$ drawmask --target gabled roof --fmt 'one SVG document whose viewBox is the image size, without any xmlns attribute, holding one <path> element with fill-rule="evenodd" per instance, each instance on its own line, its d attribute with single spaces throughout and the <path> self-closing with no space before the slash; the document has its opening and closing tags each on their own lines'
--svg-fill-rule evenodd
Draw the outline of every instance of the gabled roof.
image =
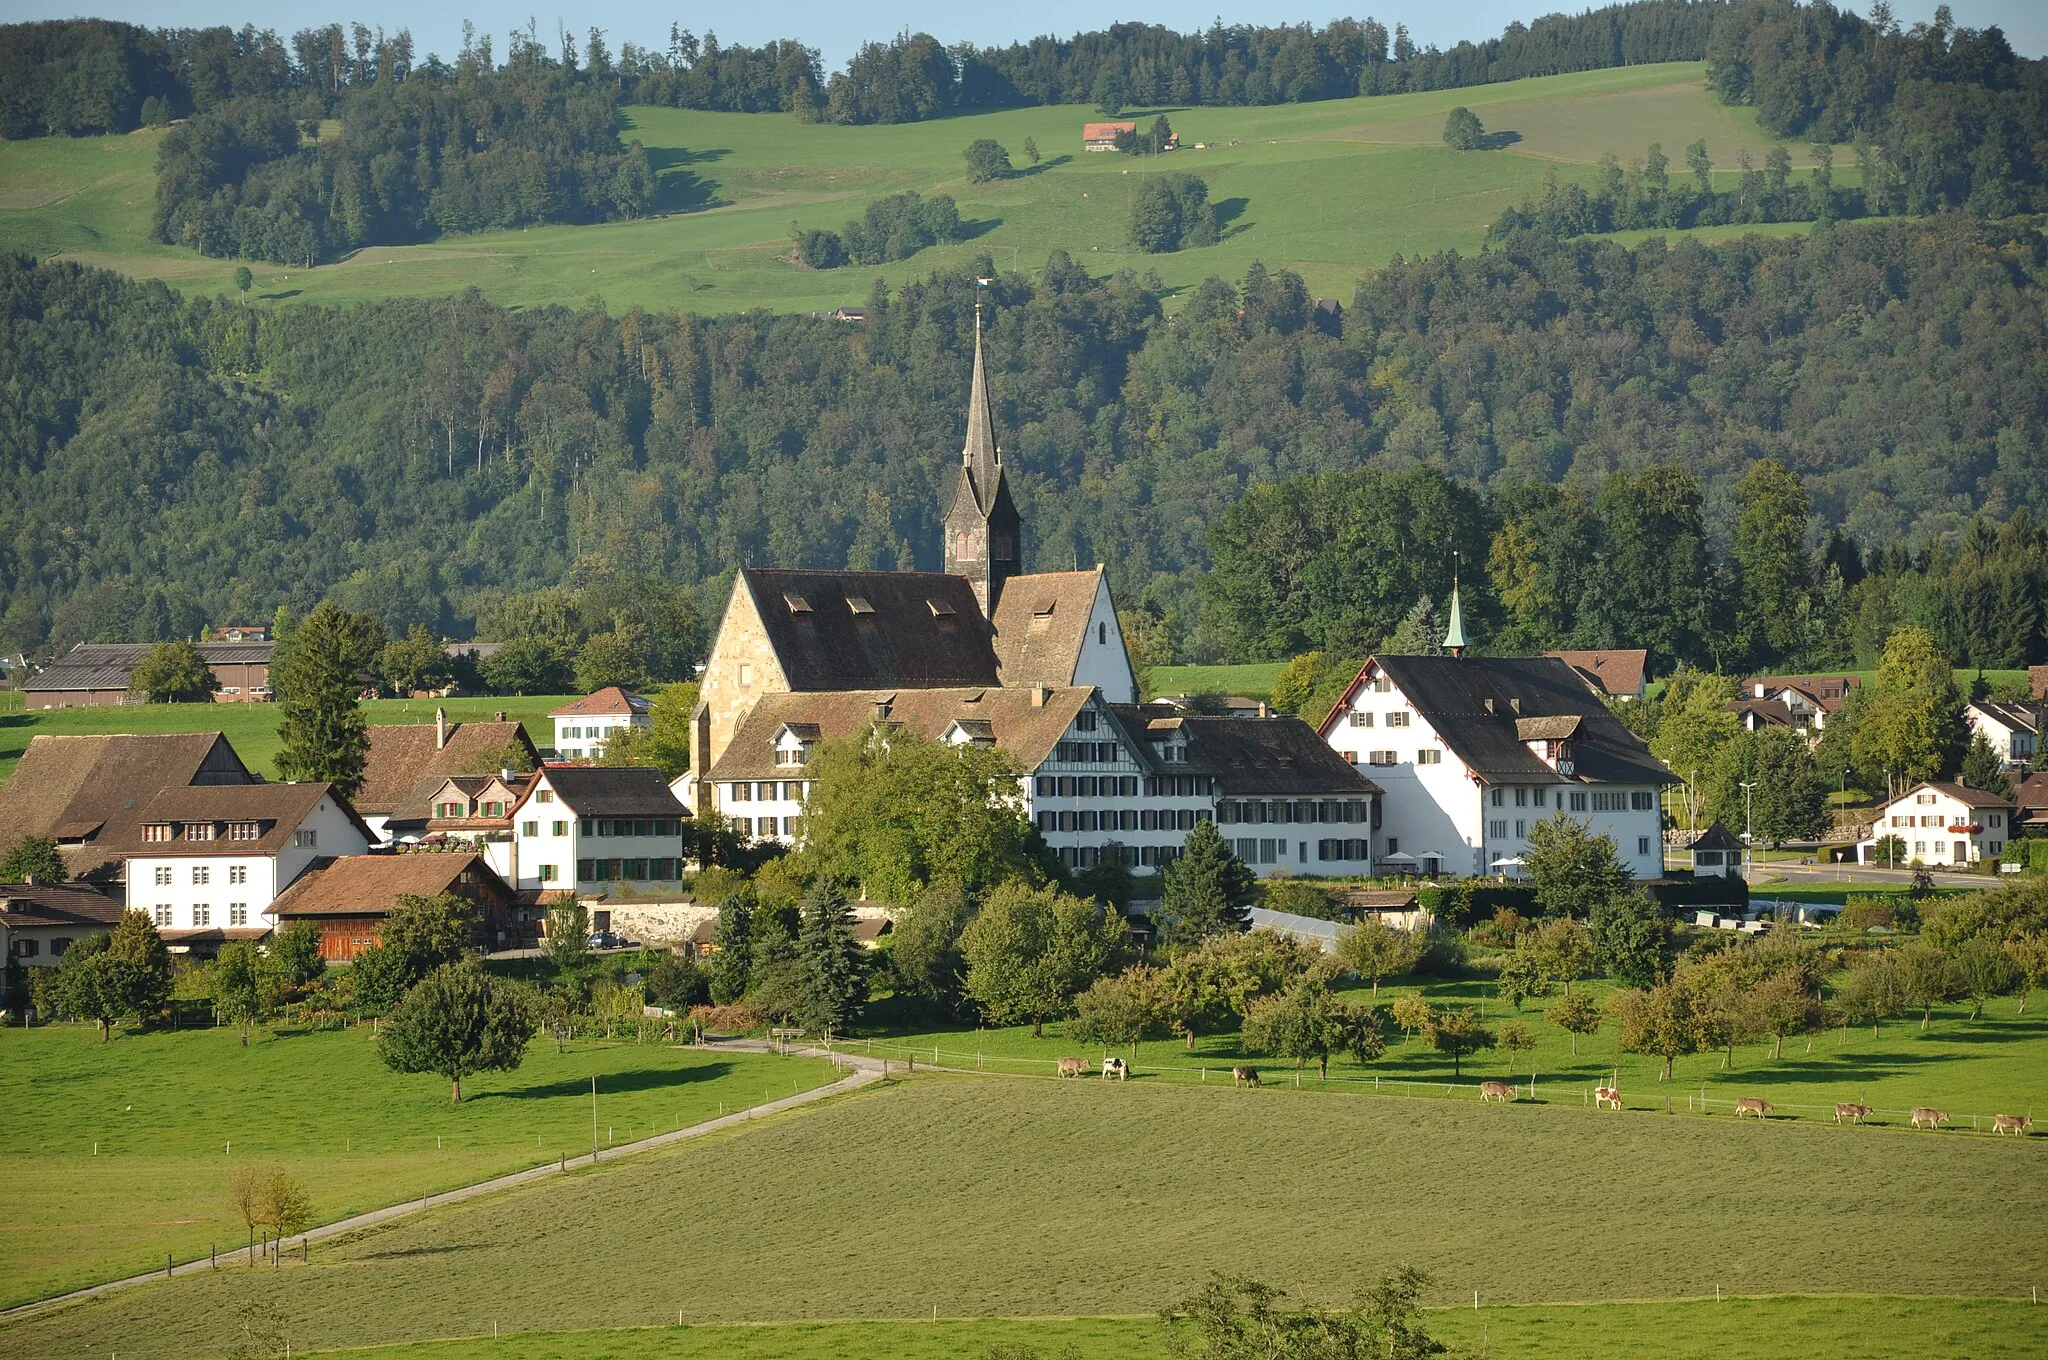
<svg viewBox="0 0 2048 1360">
<path fill-rule="evenodd" d="M 2048 715 L 2040 705 L 2024 702 L 1998 701 L 1972 702 L 1968 707 L 1983 716 L 2004 726 L 2009 730 L 2040 735 L 2048 722 L 2043 722 Z"/>
<path fill-rule="evenodd" d="M 482 899 L 509 901 L 512 892 L 480 855 L 467 852 L 354 855 L 339 857 L 301 876 L 273 901 L 264 913 L 279 920 L 341 916 L 388 916 L 403 895 L 430 896 L 451 891 Z"/>
<path fill-rule="evenodd" d="M 393 817 L 400 813 L 424 780 L 459 773 L 496 773 L 482 767 L 516 741 L 532 761 L 538 755 L 520 723 L 511 721 L 476 721 L 451 724 L 445 746 L 436 749 L 436 727 L 434 723 L 378 724 L 367 727 L 369 746 L 362 779 L 352 804 L 364 815 Z"/>
<path fill-rule="evenodd" d="M 800 777 L 800 771 L 774 764 L 773 739 L 785 724 L 810 724 L 828 741 L 851 737 L 878 718 L 878 705 L 887 702 L 886 721 L 918 736 L 936 739 L 956 722 L 986 722 L 997 748 L 1009 753 L 1025 773 L 1045 762 L 1093 693 L 1092 687 L 1075 686 L 1047 689 L 1043 705 L 1033 705 L 1033 690 L 977 686 L 888 692 L 856 691 L 766 695 L 755 705 L 707 776 L 709 782 Z M 1126 741 L 1141 760 L 1150 758 L 1141 741 Z"/>
<path fill-rule="evenodd" d="M 82 643 L 21 686 L 26 691 L 126 690 L 133 670 L 156 644 L 144 643 Z M 276 643 L 266 642 L 201 642 L 194 645 L 208 665 L 239 664 L 267 665 L 271 661 Z"/>
<path fill-rule="evenodd" d="M 325 797 L 330 799 L 355 825 L 367 842 L 374 844 L 378 838 L 346 801 L 325 782 L 269 783 L 240 786 L 200 786 L 172 789 L 158 795 L 136 820 L 130 839 L 108 848 L 128 857 L 225 856 L 272 856 L 284 847 Z M 229 839 L 225 830 L 211 840 L 192 840 L 182 831 L 171 841 L 143 841 L 141 831 L 143 824 L 222 824 L 253 821 L 262 829 L 257 839 L 236 841 Z"/>
<path fill-rule="evenodd" d="M 1949 797 L 1971 807 L 1991 809 L 2002 809 L 2014 806 L 2013 801 L 1991 792 L 1948 781 L 1921 781 L 1886 806 L 1896 806 L 1903 803 L 1922 790 L 1932 791 Z"/>
<path fill-rule="evenodd" d="M 132 840 L 143 810 L 161 793 L 194 785 L 250 784 L 253 778 L 225 737 L 218 731 L 174 734 L 117 734 L 33 737 L 11 776 L 0 787 L 0 845 L 10 845 L 26 835 L 49 836 L 76 843 L 61 847 L 67 866 L 75 878 L 96 872 L 117 856 L 107 848 Z"/>
<path fill-rule="evenodd" d="M 1120 131 L 1135 131 L 1137 126 L 1136 122 L 1084 122 L 1083 136 L 1085 141 L 1113 139 Z"/>
<path fill-rule="evenodd" d="M 1765 725 L 1796 726 L 1794 715 L 1785 701 L 1780 698 L 1759 699 L 1752 697 L 1731 700 L 1723 707 L 1738 714 L 1753 714 L 1758 723 Z"/>
<path fill-rule="evenodd" d="M 1571 667 L 1594 692 L 1614 697 L 1633 697 L 1643 692 L 1648 653 L 1646 649 L 1548 650 L 1543 655 L 1561 660 Z"/>
<path fill-rule="evenodd" d="M 119 923 L 124 909 L 96 887 L 78 884 L 38 884 L 0 884 L 0 925 L 11 927 L 46 926 L 113 926 Z"/>
<path fill-rule="evenodd" d="M 767 638 L 793 691 L 836 691 L 997 684 L 997 665 L 987 626 L 970 583 L 963 577 L 936 573 L 742 569 L 742 585 L 750 592 Z"/>
<path fill-rule="evenodd" d="M 603 715 L 645 716 L 649 711 L 648 701 L 640 695 L 631 693 L 618 686 L 607 686 L 551 711 L 549 717 Z"/>
<path fill-rule="evenodd" d="M 1072 684 L 1087 637 L 1087 629 L 1104 573 L 1097 568 L 1084 571 L 1041 573 L 1012 577 L 1004 582 L 995 605 L 993 622 L 994 644 L 1001 683 L 1009 687 L 1040 683 L 1059 686 Z"/>
<path fill-rule="evenodd" d="M 1743 680 L 1738 687 L 1739 694 L 1755 697 L 1758 685 L 1764 686 L 1766 697 L 1787 689 L 1797 690 L 1818 705 L 1825 712 L 1832 713 L 1841 707 L 1849 693 L 1861 686 L 1861 677 L 1837 674 L 1823 675 L 1750 677 Z"/>
<path fill-rule="evenodd" d="M 531 808 L 532 791 L 543 781 L 553 790 L 559 802 L 581 817 L 625 816 L 680 819 L 690 816 L 689 811 L 674 795 L 661 771 L 648 767 L 609 767 L 578 765 L 547 766 L 529 788 L 522 810 Z"/>
<path fill-rule="evenodd" d="M 1669 784 L 1679 781 L 1610 712 L 1565 662 L 1549 656 L 1515 657 L 1382 656 L 1370 659 L 1322 725 L 1325 736 L 1350 705 L 1366 675 L 1377 666 L 1476 777 L 1487 783 L 1552 783 L 1559 782 Z M 1564 777 L 1535 754 L 1517 733 L 1518 719 L 1575 716 L 1581 721 L 1571 746 L 1574 774 Z"/>
<path fill-rule="evenodd" d="M 1689 847 L 1692 851 L 1740 851 L 1743 847 L 1741 841 L 1730 832 L 1718 819 L 1698 836 Z"/>
<path fill-rule="evenodd" d="M 1291 716 L 1247 718 L 1190 714 L 1177 720 L 1188 741 L 1187 771 L 1214 775 L 1220 795 L 1284 797 L 1316 793 L 1360 798 L 1382 790 L 1329 746 L 1308 723 Z M 1144 728 L 1137 719 L 1125 725 Z M 1178 764 L 1161 768 L 1178 771 Z"/>
<path fill-rule="evenodd" d="M 2016 784 L 2014 801 L 2017 806 L 2030 810 L 2048 809 L 2048 772 L 2029 774 Z"/>
</svg>

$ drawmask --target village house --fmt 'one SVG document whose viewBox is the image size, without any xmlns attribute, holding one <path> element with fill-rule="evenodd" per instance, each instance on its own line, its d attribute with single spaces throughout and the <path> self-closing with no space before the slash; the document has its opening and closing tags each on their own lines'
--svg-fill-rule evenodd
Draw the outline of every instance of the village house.
<svg viewBox="0 0 2048 1360">
<path fill-rule="evenodd" d="M 2030 765 L 2040 749 L 2044 726 L 2048 726 L 2048 706 L 2029 702 L 2003 702 L 1987 700 L 1969 703 L 1964 710 L 1964 720 L 1972 735 L 1984 737 L 2008 770 L 2019 771 Z"/>
<path fill-rule="evenodd" d="M 2014 802 L 2016 806 L 2014 826 L 2033 834 L 2048 834 L 2048 772 L 2035 772 L 2018 781 L 2015 787 Z"/>
<path fill-rule="evenodd" d="M 554 746 L 557 759 L 573 761 L 601 758 L 606 742 L 623 728 L 651 731 L 652 721 L 648 701 L 617 686 L 607 686 L 550 712 L 554 730 Z"/>
<path fill-rule="evenodd" d="M 1117 140 L 1120 134 L 1136 134 L 1137 123 L 1129 121 L 1084 122 L 1083 135 L 1084 150 L 1090 152 L 1112 152 L 1117 150 Z"/>
<path fill-rule="evenodd" d="M 1851 692 L 1861 685 L 1859 676 L 1817 676 L 1747 678 L 1738 685 L 1737 698 L 1728 706 L 1742 717 L 1745 728 L 1752 731 L 1764 726 L 1789 725 L 1816 734 L 1823 730 L 1830 716 L 1841 709 Z"/>
<path fill-rule="evenodd" d="M 11 776 L 0 787 L 0 848 L 30 835 L 54 839 L 71 878 L 103 886 L 120 902 L 125 848 L 137 842 L 143 814 L 159 797 L 180 790 L 253 784 L 255 779 L 221 732 L 166 734 L 39 735 L 32 738 Z"/>
<path fill-rule="evenodd" d="M 276 930 L 307 920 L 320 928 L 320 957 L 330 962 L 349 961 L 378 941 L 384 924 L 404 896 L 433 897 L 447 892 L 475 903 L 481 920 L 477 946 L 493 949 L 531 946 L 539 935 L 537 908 L 520 908 L 513 891 L 478 853 L 458 851 L 357 855 L 317 863 L 286 888 L 264 911 Z"/>
<path fill-rule="evenodd" d="M 1648 654 L 1646 649 L 1547 650 L 1543 655 L 1561 660 L 1574 671 L 1592 692 L 1603 697 L 1627 701 L 1639 700 L 1645 697 L 1647 686 Z"/>
<path fill-rule="evenodd" d="M 229 939 L 259 939 L 270 932 L 264 913 L 279 894 L 315 865 L 339 857 L 365 855 L 377 838 L 346 800 L 324 782 L 178 788 L 159 795 L 142 811 L 133 841 L 123 848 L 128 905 L 147 912 L 171 948 L 209 955 Z"/>
<path fill-rule="evenodd" d="M 675 797 L 659 771 L 645 767 L 594 767 L 550 764 L 536 773 L 513 811 L 509 862 L 493 869 L 520 890 L 628 891 L 632 893 L 680 889 L 685 853 L 683 822 L 690 813 Z"/>
<path fill-rule="evenodd" d="M 57 966 L 69 945 L 86 935 L 109 933 L 119 923 L 123 910 L 119 904 L 94 887 L 80 884 L 44 884 L 32 880 L 19 884 L 0 884 L 0 958 L 7 966 L 0 974 L 0 1005 L 11 1005 L 7 980 L 20 969 Z"/>
<path fill-rule="evenodd" d="M 493 775 L 511 764 L 531 770 L 539 755 L 520 722 L 507 721 L 502 710 L 490 721 L 449 723 L 444 709 L 436 708 L 434 723 L 376 724 L 366 728 L 369 742 L 363 773 L 352 805 L 383 843 L 405 843 L 423 836 L 433 815 L 431 802 L 450 775 Z"/>
<path fill-rule="evenodd" d="M 156 644 L 140 643 L 82 643 L 21 685 L 27 709 L 115 706 L 146 701 L 146 696 L 132 692 L 131 673 Z M 207 641 L 194 644 L 221 686 L 212 696 L 215 702 L 269 701 L 269 672 L 275 643 L 260 641 Z"/>
<path fill-rule="evenodd" d="M 1519 870 L 1532 826 L 1547 817 L 1565 814 L 1614 839 L 1620 860 L 1637 879 L 1658 878 L 1664 873 L 1660 791 L 1677 781 L 1640 740 L 1620 724 L 1571 667 L 1555 657 L 1465 658 L 1461 609 L 1453 591 L 1448 656 L 1380 656 L 1369 659 L 1321 726 L 1322 739 L 1386 790 L 1373 845 L 1374 864 L 1461 876 Z"/>
<path fill-rule="evenodd" d="M 1888 856 L 1879 848 L 1887 837 L 1897 837 L 1903 844 L 1903 864 L 1961 868 L 2001 856 L 2012 831 L 2013 803 L 2000 795 L 1950 782 L 1924 781 L 1883 805 L 1874 821 L 1870 838 L 1858 844 L 1859 863 L 1886 864 Z"/>
</svg>

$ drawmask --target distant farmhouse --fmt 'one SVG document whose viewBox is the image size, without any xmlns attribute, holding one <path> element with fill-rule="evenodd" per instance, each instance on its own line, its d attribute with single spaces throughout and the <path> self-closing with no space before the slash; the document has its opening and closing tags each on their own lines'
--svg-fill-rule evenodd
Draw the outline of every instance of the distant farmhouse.
<svg viewBox="0 0 2048 1360">
<path fill-rule="evenodd" d="M 1083 139 L 1084 150 L 1089 152 L 1116 151 L 1119 134 L 1136 134 L 1137 126 L 1136 122 L 1092 122 L 1084 124 Z"/>
<path fill-rule="evenodd" d="M 82 643 L 21 685 L 27 709 L 115 706 L 142 701 L 131 689 L 131 673 L 155 645 L 146 643 Z M 268 701 L 271 697 L 269 674 L 275 643 L 260 641 L 210 641 L 194 644 L 221 685 L 213 697 L 218 702 Z"/>
</svg>

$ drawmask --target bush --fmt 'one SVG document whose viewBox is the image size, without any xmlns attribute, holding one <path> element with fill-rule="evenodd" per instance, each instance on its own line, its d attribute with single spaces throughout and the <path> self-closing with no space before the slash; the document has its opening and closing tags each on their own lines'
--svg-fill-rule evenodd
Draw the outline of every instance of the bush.
<svg viewBox="0 0 2048 1360">
<path fill-rule="evenodd" d="M 1894 913 L 1891 904 L 1879 897 L 1849 897 L 1838 919 L 1840 924 L 1852 930 L 1865 931 L 1875 927 L 1891 928 L 1894 923 Z"/>
</svg>

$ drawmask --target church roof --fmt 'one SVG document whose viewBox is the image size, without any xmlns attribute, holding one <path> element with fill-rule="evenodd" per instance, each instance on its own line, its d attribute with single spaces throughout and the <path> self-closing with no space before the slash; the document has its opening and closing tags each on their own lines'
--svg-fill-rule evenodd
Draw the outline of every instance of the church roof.
<svg viewBox="0 0 2048 1360">
<path fill-rule="evenodd" d="M 994 645 L 1002 684 L 1014 686 L 1036 683 L 1063 685 L 1072 683 L 1087 636 L 1087 627 L 1104 572 L 1098 568 L 1085 571 L 1042 573 L 1012 577 L 1004 582 L 994 608 Z"/>
<path fill-rule="evenodd" d="M 768 640 L 792 690 L 813 691 L 998 684 L 996 656 L 971 583 L 965 577 L 933 573 L 748 568 L 741 572 Z"/>
<path fill-rule="evenodd" d="M 854 691 L 765 695 L 753 708 L 706 777 L 712 783 L 746 779 L 788 779 L 792 768 L 775 765 L 776 734 L 786 725 L 809 727 L 822 740 L 846 739 L 877 719 L 926 738 L 939 738 L 953 723 L 974 724 L 975 734 L 985 727 L 997 747 L 1009 753 L 1026 772 L 1045 762 L 1093 691 L 1089 686 L 1052 688 L 1039 702 L 1031 689 L 974 686 L 888 691 Z"/>
</svg>

